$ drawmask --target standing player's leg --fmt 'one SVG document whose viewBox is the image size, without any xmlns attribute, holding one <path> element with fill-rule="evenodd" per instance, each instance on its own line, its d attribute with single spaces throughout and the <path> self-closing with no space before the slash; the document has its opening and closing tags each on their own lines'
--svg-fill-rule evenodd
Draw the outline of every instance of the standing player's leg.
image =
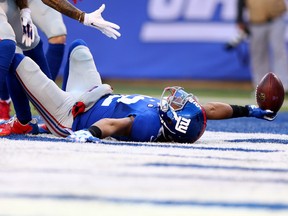
<svg viewBox="0 0 288 216">
<path fill-rule="evenodd" d="M 14 25 L 13 21 L 17 22 L 21 32 L 22 37 L 22 27 L 20 24 L 20 15 L 18 9 L 15 4 L 12 3 L 15 1 L 8 1 L 6 2 L 1 2 L 0 6 L 0 35 L 1 39 L 0 46 L 0 51 L 1 79 L 0 86 L 1 90 L 0 93 L 2 96 L 7 98 L 11 93 L 10 91 L 8 95 L 3 96 L 5 93 L 5 89 L 7 84 L 10 66 L 15 53 L 16 45 L 15 41 L 16 37 L 15 33 L 13 29 Z M 18 100 L 25 103 L 21 103 L 18 107 L 14 105 L 15 109 L 20 109 L 24 111 L 26 115 L 22 116 L 20 111 L 19 116 L 23 118 L 24 125 L 23 126 L 17 119 L 6 122 L 1 125 L 1 135 L 7 135 L 11 133 L 30 133 L 28 132 L 37 133 L 38 129 L 37 123 L 31 126 L 36 126 L 32 128 L 28 123 L 31 119 L 31 114 L 28 100 L 27 99 L 25 94 L 22 99 L 21 95 L 16 94 L 16 97 L 20 99 Z M 13 91 L 17 91 L 17 85 L 14 90 L 12 87 Z M 8 20 L 11 21 L 11 23 L 8 23 Z M 3 111 L 2 108 L 1 106 L 1 111 Z M 19 17 L 17 19 L 14 17 Z M 18 16 L 15 13 L 17 14 L 18 11 Z M 5 10 L 4 12 L 3 7 Z M 20 100 L 23 99 L 23 101 Z"/>
<path fill-rule="evenodd" d="M 10 119 L 10 107 L 11 101 L 6 82 L 3 83 L 1 92 L 2 91 L 0 99 L 0 122 L 2 122 L 6 120 Z M 0 46 L 1 48 L 1 44 Z"/>
<path fill-rule="evenodd" d="M 43 50 L 43 43 L 41 39 L 40 38 L 39 42 L 35 48 L 24 51 L 26 50 L 23 50 L 23 52 L 24 54 L 32 59 L 38 64 L 42 71 L 47 77 L 51 79 L 52 78 L 46 57 Z"/>
<path fill-rule="evenodd" d="M 270 69 L 269 52 L 269 42 L 268 38 L 269 34 L 269 29 L 267 25 L 251 25 L 250 28 L 251 33 L 250 44 L 251 61 L 252 71 L 252 76 L 254 88 L 255 90 L 260 81 Z"/>
<path fill-rule="evenodd" d="M 22 90 L 16 86 L 14 87 L 15 83 L 13 79 L 9 79 L 7 84 L 9 89 L 14 92 L 9 92 L 11 97 L 12 101 L 18 101 L 14 105 L 15 110 L 17 118 L 14 118 L 10 121 L 6 122 L 0 126 L 1 127 L 2 135 L 14 133 L 23 134 L 32 132 L 37 134 L 36 129 L 29 127 L 25 127 L 30 124 L 38 128 L 37 122 L 32 119 L 32 115 L 30 110 L 29 101 L 26 95 L 18 91 Z M 33 43 L 28 47 L 22 44 L 22 27 L 19 10 L 14 1 L 4 1 L 8 4 L 4 7 L 7 9 L 5 12 L 6 17 L 6 21 L 9 20 L 9 25 L 13 28 L 14 36 L 14 40 L 16 40 L 18 47 L 24 51 L 33 50 L 34 54 L 40 61 L 37 62 L 43 67 L 43 69 L 50 78 L 50 73 L 44 54 L 43 50 L 41 46 L 40 39 L 36 28 L 33 24 L 33 30 L 35 33 L 35 39 Z M 2 9 L 2 7 L 4 3 L 0 3 Z M 44 65 L 46 61 L 46 66 Z"/>
<path fill-rule="evenodd" d="M 13 30 L 11 26 L 8 22 L 8 20 L 5 12 L 2 8 L 3 3 L 1 3 L 0 6 L 0 120 L 8 120 L 10 117 L 10 97 L 7 88 L 6 83 L 6 79 L 9 69 L 12 60 L 15 52 L 16 46 L 15 35 Z"/>
<path fill-rule="evenodd" d="M 286 25 L 284 17 L 279 17 L 273 21 L 269 27 L 270 28 L 269 33 L 269 37 L 273 58 L 273 65 L 272 69 L 273 71 L 279 78 L 282 81 L 285 92 L 288 93 L 288 60 L 286 43 L 285 39 Z"/>
<path fill-rule="evenodd" d="M 63 59 L 65 51 L 65 48 L 66 36 L 60 36 L 58 37 L 51 38 L 47 41 L 49 41 L 48 48 L 46 52 L 46 57 L 50 70 L 52 78 L 52 80 L 54 80 L 55 81 L 59 73 Z"/>
<path fill-rule="evenodd" d="M 28 47 L 24 44 L 22 42 L 22 24 L 20 20 L 20 14 L 18 9 L 15 5 L 15 1 L 7 1 L 8 3 L 9 9 L 6 15 L 7 15 L 9 22 L 11 25 L 15 34 L 17 45 L 23 52 L 25 55 L 30 57 L 39 65 L 41 69 L 47 76 L 51 78 L 51 76 L 50 72 L 44 52 L 43 48 L 43 44 L 39 35 L 37 29 L 35 25 L 33 25 L 33 30 L 35 33 L 35 39 L 33 43 Z M 14 8 L 13 10 L 9 8 Z"/>
<path fill-rule="evenodd" d="M 43 31 L 48 39 L 48 48 L 46 53 L 46 57 L 51 74 L 51 78 L 55 81 L 62 63 L 63 58 L 65 49 L 66 38 L 67 32 L 62 16 L 59 12 L 50 7 L 46 6 L 42 1 L 34 0 L 29 0 L 29 6 L 32 12 L 32 19 L 34 23 L 42 31 Z"/>
<path fill-rule="evenodd" d="M 30 109 L 29 100 L 27 100 L 27 97 L 21 86 L 21 85 L 15 76 L 11 76 L 10 72 L 7 77 L 7 83 L 11 98 L 13 102 L 14 107 L 16 114 L 16 116 L 11 119 L 4 124 L 0 126 L 1 128 L 1 135 L 4 136 L 4 135 L 29 133 L 30 134 L 38 134 L 39 132 L 38 123 L 37 125 L 37 120 L 32 118 L 32 114 Z M 17 98 L 17 100 L 14 99 Z"/>
</svg>

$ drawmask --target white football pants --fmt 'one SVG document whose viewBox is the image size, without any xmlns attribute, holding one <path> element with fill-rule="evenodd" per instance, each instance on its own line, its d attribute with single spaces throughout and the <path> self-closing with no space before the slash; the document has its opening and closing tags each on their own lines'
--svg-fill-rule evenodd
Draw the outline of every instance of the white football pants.
<svg viewBox="0 0 288 216">
<path fill-rule="evenodd" d="M 86 110 L 90 108 L 94 103 L 104 95 L 112 93 L 111 85 L 102 84 L 101 78 L 94 62 L 93 57 L 87 46 L 81 45 L 76 47 L 71 51 L 69 65 L 70 69 L 67 83 L 66 92 L 61 89 L 41 71 L 38 65 L 34 61 L 27 57 L 24 58 L 18 66 L 16 70 L 16 75 L 29 96 L 29 98 L 40 114 L 50 131 L 57 136 L 67 137 L 69 133 L 66 129 L 71 129 L 73 121 L 71 110 L 74 104 L 78 101 L 82 101 L 86 106 Z M 99 86 L 96 89 L 95 86 Z"/>
</svg>

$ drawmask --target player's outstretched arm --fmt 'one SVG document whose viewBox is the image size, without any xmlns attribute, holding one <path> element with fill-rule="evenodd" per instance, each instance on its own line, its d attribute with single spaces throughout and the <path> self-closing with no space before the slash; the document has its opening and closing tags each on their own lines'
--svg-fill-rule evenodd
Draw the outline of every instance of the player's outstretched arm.
<svg viewBox="0 0 288 216">
<path fill-rule="evenodd" d="M 121 136 L 121 135 L 125 136 L 129 136 L 130 132 L 133 122 L 134 117 L 127 117 L 123 118 L 116 119 L 110 118 L 105 118 L 100 120 L 95 123 L 90 127 L 87 129 L 85 129 L 73 132 L 66 138 L 74 142 L 90 142 L 99 143 L 102 141 L 99 139 L 103 139 L 110 136 L 116 135 Z"/>
<path fill-rule="evenodd" d="M 203 106 L 204 110 L 205 108 L 207 119 L 213 120 L 226 119 L 231 118 L 233 114 L 233 110 L 231 106 L 228 104 L 217 102 L 210 102 L 204 105 Z"/>
<path fill-rule="evenodd" d="M 132 117 L 118 118 L 119 119 L 110 118 L 106 118 L 102 119 L 92 125 L 100 128 L 101 132 L 101 137 L 99 138 L 103 138 L 108 137 L 113 135 L 122 136 L 129 136 L 131 128 L 133 123 L 134 117 L 130 116 Z"/>
<path fill-rule="evenodd" d="M 253 117 L 261 119 L 269 120 L 270 121 L 275 119 L 276 115 L 270 110 L 263 110 L 260 108 L 254 105 L 248 105 L 244 106 L 225 104 L 227 103 L 215 102 L 211 102 L 204 105 L 203 106 L 206 112 L 207 119 L 214 120 L 227 119 L 231 118 L 246 117 Z"/>
<path fill-rule="evenodd" d="M 63 14 L 73 19 L 77 20 L 82 23 L 83 23 L 84 19 L 84 12 L 77 8 L 68 1 L 66 0 L 42 0 L 43 3 L 53 8 Z"/>
<path fill-rule="evenodd" d="M 86 13 L 82 11 L 70 3 L 69 1 L 65 0 L 42 0 L 42 2 L 58 11 L 63 14 L 67 16 L 76 20 L 77 20 L 85 25 L 95 28 L 99 30 L 108 37 L 116 39 L 122 35 L 116 30 L 119 30 L 120 28 L 117 24 L 104 20 L 102 16 L 102 12 L 103 12 L 105 8 L 104 4 L 97 10 L 91 13 Z"/>
</svg>

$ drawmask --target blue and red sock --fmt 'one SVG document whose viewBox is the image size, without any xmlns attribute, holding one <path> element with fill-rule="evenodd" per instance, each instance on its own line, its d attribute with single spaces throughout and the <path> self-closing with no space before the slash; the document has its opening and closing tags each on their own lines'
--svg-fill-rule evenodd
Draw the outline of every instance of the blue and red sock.
<svg viewBox="0 0 288 216">
<path fill-rule="evenodd" d="M 50 69 L 52 81 L 53 80 L 55 81 L 59 73 L 59 71 L 61 67 L 63 59 L 65 48 L 65 44 L 53 44 L 49 43 L 48 48 L 46 54 L 46 58 Z"/>
<path fill-rule="evenodd" d="M 0 40 L 0 99 L 4 100 L 8 100 L 9 98 L 9 94 L 6 83 L 6 79 L 8 74 L 11 63 L 14 56 L 16 47 L 16 43 L 12 40 L 7 40 Z"/>
</svg>

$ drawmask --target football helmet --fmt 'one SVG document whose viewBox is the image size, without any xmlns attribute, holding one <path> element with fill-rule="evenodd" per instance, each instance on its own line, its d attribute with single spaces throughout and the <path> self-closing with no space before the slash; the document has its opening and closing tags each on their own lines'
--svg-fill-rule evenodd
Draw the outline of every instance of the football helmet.
<svg viewBox="0 0 288 216">
<path fill-rule="evenodd" d="M 166 141 L 170 141 L 182 143 L 192 143 L 199 139 L 205 131 L 206 127 L 206 115 L 205 111 L 192 94 L 185 92 L 182 87 L 175 86 L 165 88 L 161 96 L 160 104 L 159 109 L 160 118 L 162 126 L 162 135 Z"/>
</svg>

